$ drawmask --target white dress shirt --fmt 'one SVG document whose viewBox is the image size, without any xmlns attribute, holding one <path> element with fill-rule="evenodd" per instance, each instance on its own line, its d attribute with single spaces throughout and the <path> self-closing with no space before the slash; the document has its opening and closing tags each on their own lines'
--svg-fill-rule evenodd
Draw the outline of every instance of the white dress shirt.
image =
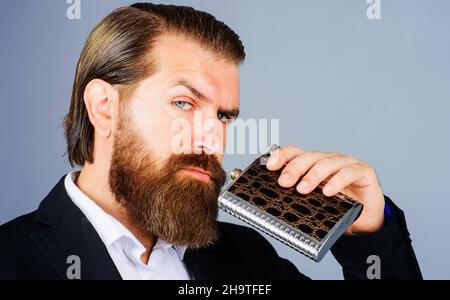
<svg viewBox="0 0 450 300">
<path fill-rule="evenodd" d="M 185 246 L 172 245 L 160 239 L 158 239 L 152 250 L 147 264 L 142 263 L 140 257 L 147 250 L 138 239 L 121 223 L 102 209 L 79 189 L 74 182 L 77 172 L 71 172 L 65 178 L 65 187 L 69 196 L 74 203 L 83 213 L 93 226 L 99 235 L 121 276 L 124 280 L 151 279 L 173 279 L 184 280 L 191 279 L 183 262 L 184 254 L 186 250 Z"/>
</svg>

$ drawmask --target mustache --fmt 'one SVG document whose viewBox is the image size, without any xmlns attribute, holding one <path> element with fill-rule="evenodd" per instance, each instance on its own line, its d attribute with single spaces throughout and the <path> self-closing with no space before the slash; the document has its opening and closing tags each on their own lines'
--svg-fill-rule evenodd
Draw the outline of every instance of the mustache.
<svg viewBox="0 0 450 300">
<path fill-rule="evenodd" d="M 213 180 L 222 185 L 226 179 L 226 174 L 216 156 L 203 153 L 200 154 L 174 154 L 169 158 L 168 163 L 171 169 L 175 172 L 180 170 L 184 168 L 193 167 L 197 167 L 205 170 L 211 173 Z"/>
</svg>

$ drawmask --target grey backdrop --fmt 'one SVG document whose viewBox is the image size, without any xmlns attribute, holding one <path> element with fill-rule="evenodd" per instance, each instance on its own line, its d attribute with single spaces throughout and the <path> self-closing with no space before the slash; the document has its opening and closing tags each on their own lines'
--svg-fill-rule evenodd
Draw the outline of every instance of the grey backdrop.
<svg viewBox="0 0 450 300">
<path fill-rule="evenodd" d="M 313 150 L 335 150 L 354 155 L 371 163 L 376 169 L 384 191 L 405 211 L 414 245 L 424 276 L 429 279 L 450 278 L 450 246 L 448 232 L 450 228 L 449 179 L 450 161 L 449 122 L 450 106 L 450 32 L 450 1 L 381 0 L 381 20 L 369 20 L 366 16 L 366 0 L 286 1 L 227 0 L 223 1 L 166 1 L 175 4 L 185 4 L 211 13 L 227 23 L 240 34 L 245 44 L 248 57 L 242 69 L 242 118 L 280 118 L 281 144 L 294 143 Z M 114 8 L 131 3 L 131 1 L 81 0 L 81 20 L 67 20 L 65 0 L 33 0 L 9 1 L 1 0 L 0 19 L 1 90 L 0 125 L 1 139 L 0 156 L 2 167 L 0 178 L 0 223 L 35 209 L 41 200 L 61 177 L 70 170 L 64 154 L 65 148 L 61 121 L 68 108 L 75 66 L 85 39 L 94 25 Z M 317 264 L 269 238 L 281 255 L 293 261 L 301 271 L 312 277 L 325 279 L 342 278 L 341 270 L 331 254 Z M 249 163 L 255 156 L 226 156 L 225 165 L 227 169 Z M 233 218 L 221 215 L 221 219 L 236 222 Z"/>
</svg>

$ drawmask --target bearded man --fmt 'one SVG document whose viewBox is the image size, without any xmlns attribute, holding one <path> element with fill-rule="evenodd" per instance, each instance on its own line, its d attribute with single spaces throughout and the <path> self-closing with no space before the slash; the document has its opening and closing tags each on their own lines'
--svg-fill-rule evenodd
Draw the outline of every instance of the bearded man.
<svg viewBox="0 0 450 300">
<path fill-rule="evenodd" d="M 37 210 L 0 226 L 0 278 L 18 279 L 308 279 L 290 262 L 278 256 L 271 244 L 255 231 L 249 228 L 217 221 L 218 207 L 217 199 L 226 177 L 221 165 L 225 144 L 227 124 L 238 117 L 239 109 L 239 66 L 245 59 L 244 47 L 238 35 L 211 15 L 188 7 L 139 3 L 113 11 L 92 30 L 82 52 L 77 66 L 69 112 L 64 121 L 68 158 L 71 164 L 82 166 L 81 171 L 66 174 L 42 202 Z M 364 208 L 360 216 L 335 245 L 332 250 L 347 279 L 367 279 L 367 257 L 377 255 L 381 259 L 381 278 L 421 278 L 402 211 L 384 196 L 372 167 L 356 158 L 334 152 L 312 152 L 291 145 L 277 149 L 266 165 L 271 170 L 283 169 L 278 183 L 283 187 L 296 186 L 299 193 L 307 194 L 325 180 L 324 193 L 329 197 L 341 191 L 363 203 Z M 188 138 L 176 143 L 174 124 L 183 119 Z M 196 112 L 213 125 L 211 130 L 194 122 Z"/>
</svg>

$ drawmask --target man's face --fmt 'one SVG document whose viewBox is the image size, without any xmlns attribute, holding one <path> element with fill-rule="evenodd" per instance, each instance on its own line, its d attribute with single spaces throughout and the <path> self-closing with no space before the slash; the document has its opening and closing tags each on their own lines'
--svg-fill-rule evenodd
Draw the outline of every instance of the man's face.
<svg viewBox="0 0 450 300">
<path fill-rule="evenodd" d="M 225 133 L 227 118 L 235 118 L 239 108 L 239 79 L 238 66 L 234 63 L 219 60 L 216 55 L 205 50 L 197 43 L 182 37 L 164 35 L 156 45 L 154 52 L 159 65 L 157 72 L 141 83 L 127 102 L 130 106 L 130 113 L 134 126 L 142 136 L 148 148 L 154 154 L 158 161 L 162 163 L 173 153 L 197 153 L 201 147 L 209 154 L 215 155 L 220 162 L 222 160 L 226 137 Z"/>
<path fill-rule="evenodd" d="M 193 248 L 205 246 L 216 240 L 217 197 L 225 180 L 225 173 L 220 165 L 225 147 L 225 133 L 227 121 L 236 117 L 239 106 L 239 86 L 238 67 L 233 63 L 217 59 L 216 55 L 205 50 L 198 44 L 178 36 L 163 36 L 154 49 L 158 63 L 158 69 L 156 73 L 140 83 L 136 89 L 120 107 L 114 130 L 114 144 L 109 176 L 109 184 L 114 195 L 144 232 L 172 243 L 183 244 Z"/>
</svg>

